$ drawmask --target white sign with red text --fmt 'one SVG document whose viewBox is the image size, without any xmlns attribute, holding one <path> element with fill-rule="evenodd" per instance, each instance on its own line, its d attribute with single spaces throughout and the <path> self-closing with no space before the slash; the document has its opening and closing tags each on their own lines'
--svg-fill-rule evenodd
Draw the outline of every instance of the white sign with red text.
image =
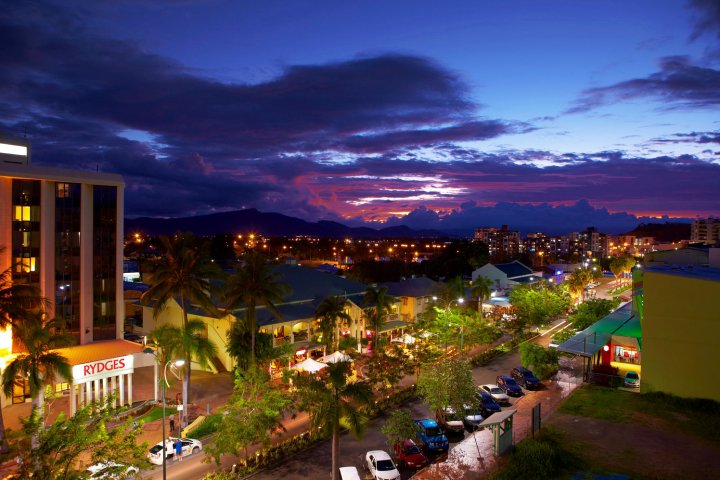
<svg viewBox="0 0 720 480">
<path fill-rule="evenodd" d="M 72 370 L 74 383 L 82 383 L 100 378 L 111 377 L 123 374 L 133 373 L 133 355 L 119 357 L 92 362 L 73 366 Z"/>
</svg>

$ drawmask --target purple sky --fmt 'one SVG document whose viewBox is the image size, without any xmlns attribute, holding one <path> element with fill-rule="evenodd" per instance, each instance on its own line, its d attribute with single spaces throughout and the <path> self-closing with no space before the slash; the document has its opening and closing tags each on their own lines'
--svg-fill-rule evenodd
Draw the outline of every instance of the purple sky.
<svg viewBox="0 0 720 480">
<path fill-rule="evenodd" d="M 34 164 L 121 173 L 126 179 L 127 216 L 184 216 L 253 207 L 313 220 L 328 219 L 353 224 L 382 221 L 425 228 L 465 229 L 506 223 L 519 229 L 575 230 L 591 226 L 619 232 L 650 216 L 692 217 L 720 215 L 720 8 L 718 0 L 520 1 L 286 1 L 116 0 L 111 2 L 0 0 L 0 133 L 32 140 Z"/>
</svg>

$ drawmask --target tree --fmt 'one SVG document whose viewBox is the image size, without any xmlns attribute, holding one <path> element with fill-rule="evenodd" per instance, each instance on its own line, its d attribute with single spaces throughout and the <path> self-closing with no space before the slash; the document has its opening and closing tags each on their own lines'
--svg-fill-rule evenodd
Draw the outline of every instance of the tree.
<svg viewBox="0 0 720 480">
<path fill-rule="evenodd" d="M 4 394 L 8 397 L 12 396 L 14 384 L 18 377 L 25 378 L 28 384 L 33 404 L 33 410 L 37 410 L 41 422 L 44 420 L 44 394 L 46 385 L 53 385 L 59 377 L 69 382 L 72 380 L 72 369 L 67 358 L 60 353 L 50 350 L 70 345 L 73 341 L 72 337 L 65 335 L 57 328 L 58 322 L 54 320 L 47 320 L 44 313 L 40 311 L 26 312 L 25 316 L 14 323 L 13 334 L 22 344 L 26 351 L 18 354 L 7 366 L 2 373 L 2 386 Z"/>
<path fill-rule="evenodd" d="M 256 360 L 255 339 L 257 331 L 256 308 L 262 305 L 280 319 L 281 315 L 276 305 L 282 301 L 284 297 L 290 293 L 290 287 L 280 279 L 280 275 L 269 268 L 267 258 L 259 252 L 251 251 L 245 254 L 243 265 L 234 272 L 227 282 L 224 298 L 226 309 L 230 312 L 244 307 L 244 322 L 243 327 L 250 332 L 251 341 L 250 343 L 251 363 L 255 364 Z"/>
<path fill-rule="evenodd" d="M 519 328 L 526 326 L 539 326 L 547 324 L 549 321 L 565 313 L 570 306 L 570 300 L 561 288 L 551 285 L 541 284 L 532 285 L 521 285 L 513 289 L 510 294 L 510 301 L 513 306 L 518 323 Z"/>
<path fill-rule="evenodd" d="M 4 330 L 13 324 L 14 319 L 23 317 L 26 312 L 41 309 L 49 303 L 47 300 L 42 297 L 39 289 L 32 285 L 18 283 L 13 281 L 12 274 L 13 270 L 12 266 L 0 272 L 0 330 Z M 6 453 L 9 451 L 4 426 L 2 411 L 0 408 L 0 453 Z M 0 255 L 5 251 L 5 247 L 0 247 Z"/>
<path fill-rule="evenodd" d="M 407 354 L 402 346 L 395 344 L 391 344 L 388 348 L 374 352 L 373 356 L 368 360 L 366 374 L 367 379 L 371 385 L 381 391 L 386 391 L 398 384 L 403 379 L 405 375 L 412 373 L 414 369 Z"/>
<path fill-rule="evenodd" d="M 436 412 L 450 406 L 456 412 L 463 412 L 466 406 L 476 407 L 478 403 L 475 395 L 477 390 L 470 365 L 466 360 L 451 358 L 429 366 L 421 374 L 417 384 L 419 395 L 432 411 Z"/>
<path fill-rule="evenodd" d="M 524 367 L 531 369 L 535 373 L 537 377 L 542 379 L 547 377 L 558 369 L 559 365 L 559 353 L 557 349 L 553 348 L 546 348 L 533 343 L 528 342 L 520 345 L 521 362 Z"/>
<path fill-rule="evenodd" d="M 571 274 L 565 283 L 569 292 L 573 297 L 578 298 L 581 304 L 584 300 L 584 293 L 587 286 L 593 279 L 592 271 L 587 268 L 579 268 Z"/>
<path fill-rule="evenodd" d="M 164 359 L 161 369 L 167 361 L 180 359 L 185 360 L 185 364 L 182 368 L 183 374 L 183 387 L 182 396 L 183 402 L 182 425 L 187 425 L 189 398 L 189 382 L 191 363 L 195 360 L 202 368 L 207 368 L 217 353 L 217 347 L 203 334 L 207 327 L 203 321 L 196 319 L 191 319 L 181 328 L 167 324 L 160 326 L 151 333 L 151 340 L 164 351 Z"/>
<path fill-rule="evenodd" d="M 417 428 L 410 413 L 406 410 L 400 409 L 391 411 L 390 415 L 381 428 L 381 432 L 385 435 L 390 450 L 395 445 L 408 439 L 415 439 L 417 436 Z"/>
<path fill-rule="evenodd" d="M 328 296 L 317 307 L 315 313 L 315 318 L 320 320 L 320 329 L 322 333 L 322 341 L 331 351 L 335 351 L 338 347 L 338 322 L 341 320 L 349 324 L 353 320 L 345 310 L 350 302 L 339 296 Z"/>
<path fill-rule="evenodd" d="M 217 314 L 217 309 L 212 302 L 211 297 L 212 287 L 211 280 L 219 277 L 220 273 L 216 266 L 209 259 L 206 246 L 197 241 L 191 233 L 176 233 L 172 239 L 165 236 L 160 237 L 162 256 L 161 260 L 155 264 L 147 282 L 150 288 L 141 296 L 141 304 L 148 305 L 154 301 L 153 313 L 155 318 L 173 301 L 177 301 L 182 311 L 182 327 L 187 330 L 188 322 L 188 309 L 192 303 L 212 314 Z M 186 358 L 188 365 L 184 371 L 183 388 L 183 403 L 186 407 L 189 402 L 191 371 L 189 364 L 190 358 Z M 182 413 L 182 426 L 187 425 L 187 409 Z"/>
<path fill-rule="evenodd" d="M 394 297 L 387 294 L 388 288 L 383 286 L 377 288 L 369 287 L 366 292 L 364 298 L 363 303 L 367 308 L 369 322 L 374 331 L 373 342 L 373 353 L 377 350 L 379 330 L 387 317 L 391 311 L 395 301 Z"/>
<path fill-rule="evenodd" d="M 444 354 L 433 344 L 425 342 L 417 341 L 407 347 L 410 353 L 409 359 L 409 363 L 415 372 L 416 373 L 416 382 L 424 366 L 436 363 Z"/>
<path fill-rule="evenodd" d="M 609 270 L 614 274 L 616 284 L 620 285 L 619 284 L 625 269 L 626 258 L 623 254 L 618 256 L 614 256 L 611 260 L 609 264 Z"/>
<path fill-rule="evenodd" d="M 619 300 L 594 299 L 590 299 L 579 305 L 574 313 L 568 316 L 568 321 L 572 324 L 574 329 L 578 331 L 588 327 L 607 315 L 611 312 L 616 309 L 619 304 Z"/>
<path fill-rule="evenodd" d="M 296 400 L 299 409 L 309 413 L 311 428 L 318 429 L 324 434 L 332 437 L 332 480 L 338 480 L 339 434 L 341 425 L 347 428 L 359 438 L 364 430 L 366 419 L 359 411 L 358 407 L 363 404 L 369 404 L 372 398 L 372 391 L 368 382 L 347 382 L 350 374 L 350 362 L 337 362 L 328 366 L 316 375 L 310 375 L 306 373 L 297 373 L 294 378 L 298 395 Z"/>
<path fill-rule="evenodd" d="M 236 367 L 243 370 L 251 369 L 253 364 L 264 365 L 269 364 L 272 360 L 284 357 L 295 352 L 294 345 L 288 343 L 275 347 L 273 345 L 273 338 L 271 334 L 263 332 L 257 332 L 255 338 L 255 356 L 251 357 L 251 333 L 240 324 L 234 323 L 228 333 L 228 338 L 227 351 L 234 358 Z"/>
<path fill-rule="evenodd" d="M 248 458 L 247 447 L 252 444 L 257 443 L 268 444 L 273 430 L 284 429 L 281 422 L 284 416 L 283 412 L 291 404 L 291 400 L 271 384 L 269 375 L 265 371 L 258 368 L 244 371 L 236 371 L 233 393 L 221 412 L 223 419 L 220 423 L 215 441 L 205 448 L 219 466 L 221 454 L 231 454 L 237 456 L 243 451 L 246 462 Z"/>
<path fill-rule="evenodd" d="M 494 284 L 492 280 L 486 277 L 480 276 L 473 281 L 470 292 L 471 296 L 478 299 L 478 310 L 482 316 L 483 312 L 482 305 L 484 301 L 490 298 L 492 292 L 492 288 Z"/>
<path fill-rule="evenodd" d="M 113 407 L 114 396 L 109 396 L 105 403 L 92 403 L 81 408 L 71 417 L 66 417 L 64 413 L 60 414 L 51 426 L 46 428 L 38 410 L 34 410 L 28 418 L 22 420 L 22 436 L 19 443 L 20 478 L 35 478 L 45 480 L 68 479 L 80 478 L 85 472 L 77 468 L 79 458 L 89 458 L 92 464 L 98 463 L 115 462 L 142 468 L 148 465 L 145 456 L 148 448 L 146 443 L 138 444 L 137 440 L 142 429 L 134 427 L 131 417 L 124 421 L 117 422 L 117 411 Z M 36 445 L 30 449 L 32 439 L 36 439 Z"/>
</svg>

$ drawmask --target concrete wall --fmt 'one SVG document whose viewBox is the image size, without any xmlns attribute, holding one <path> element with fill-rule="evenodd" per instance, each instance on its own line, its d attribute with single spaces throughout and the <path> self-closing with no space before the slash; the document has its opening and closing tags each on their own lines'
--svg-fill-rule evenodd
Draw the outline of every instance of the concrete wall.
<svg viewBox="0 0 720 480">
<path fill-rule="evenodd" d="M 673 274 L 644 271 L 644 309 L 642 351 L 642 369 L 641 388 L 643 392 L 660 391 L 683 397 L 707 398 L 720 401 L 720 366 L 718 362 L 720 355 L 720 281 L 716 281 Z"/>
</svg>

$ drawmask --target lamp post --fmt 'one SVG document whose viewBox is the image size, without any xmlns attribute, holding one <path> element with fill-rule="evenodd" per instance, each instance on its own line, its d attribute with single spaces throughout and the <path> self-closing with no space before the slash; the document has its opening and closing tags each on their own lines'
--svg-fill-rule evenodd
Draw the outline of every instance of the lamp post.
<svg viewBox="0 0 720 480">
<path fill-rule="evenodd" d="M 142 351 L 147 354 L 152 354 L 155 358 L 159 366 L 164 361 L 163 376 L 161 387 L 162 409 L 162 476 L 163 480 L 166 480 L 166 475 L 167 453 L 166 451 L 167 445 L 165 421 L 166 417 L 166 387 L 169 387 L 169 383 L 167 379 L 167 368 L 171 365 L 175 368 L 181 368 L 186 362 L 182 359 L 165 361 L 164 356 L 162 358 L 158 357 L 157 352 L 151 348 L 147 348 Z"/>
</svg>

